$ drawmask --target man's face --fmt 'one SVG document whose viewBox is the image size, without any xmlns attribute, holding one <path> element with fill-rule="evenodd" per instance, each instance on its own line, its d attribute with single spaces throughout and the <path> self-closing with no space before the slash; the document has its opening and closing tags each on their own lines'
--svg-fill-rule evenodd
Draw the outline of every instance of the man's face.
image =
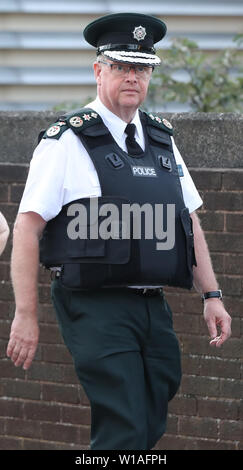
<svg viewBox="0 0 243 470">
<path fill-rule="evenodd" d="M 103 104 L 115 114 L 123 118 L 124 113 L 134 113 L 141 103 L 145 100 L 150 79 L 152 72 L 152 68 L 146 67 L 145 73 L 139 73 L 142 69 L 138 69 L 136 73 L 134 68 L 122 63 L 113 62 L 105 58 L 103 63 L 95 63 L 94 68 L 98 89 L 98 94 Z M 111 69 L 110 64 L 114 64 Z M 122 72 L 119 71 L 121 68 Z"/>
</svg>

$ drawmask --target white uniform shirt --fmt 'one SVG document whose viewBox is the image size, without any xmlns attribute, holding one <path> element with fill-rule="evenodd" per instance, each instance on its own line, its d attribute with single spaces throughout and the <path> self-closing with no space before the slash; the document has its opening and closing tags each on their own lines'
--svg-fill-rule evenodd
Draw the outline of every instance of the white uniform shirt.
<svg viewBox="0 0 243 470">
<path fill-rule="evenodd" d="M 45 221 L 48 221 L 56 216 L 62 208 L 62 206 L 74 200 L 85 197 L 96 197 L 101 196 L 101 190 L 97 173 L 93 163 L 86 150 L 77 135 L 75 135 L 71 129 L 67 129 L 58 140 L 54 139 L 42 139 L 36 148 L 33 155 L 25 188 L 19 208 L 20 213 L 31 211 L 38 213 Z M 119 147 L 126 151 L 126 145 L 125 140 L 127 136 L 124 132 L 127 124 L 103 105 L 99 98 L 87 105 L 98 113 L 108 128 Z M 202 202 L 184 162 L 172 138 L 173 147 L 176 163 L 182 166 L 184 176 L 180 177 L 185 206 L 188 207 L 190 213 L 194 211 L 201 206 Z M 136 125 L 136 132 L 135 137 L 139 145 L 144 149 L 145 145 L 143 130 L 138 110 L 132 122 Z"/>
</svg>

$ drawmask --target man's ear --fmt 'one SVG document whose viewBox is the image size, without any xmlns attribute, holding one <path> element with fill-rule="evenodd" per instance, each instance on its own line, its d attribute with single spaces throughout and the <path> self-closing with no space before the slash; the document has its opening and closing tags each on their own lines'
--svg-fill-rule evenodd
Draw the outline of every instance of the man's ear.
<svg viewBox="0 0 243 470">
<path fill-rule="evenodd" d="M 98 85 L 100 85 L 101 81 L 101 74 L 100 76 L 101 70 L 101 65 L 97 62 L 96 61 L 93 65 L 94 73 L 95 78 Z"/>
</svg>

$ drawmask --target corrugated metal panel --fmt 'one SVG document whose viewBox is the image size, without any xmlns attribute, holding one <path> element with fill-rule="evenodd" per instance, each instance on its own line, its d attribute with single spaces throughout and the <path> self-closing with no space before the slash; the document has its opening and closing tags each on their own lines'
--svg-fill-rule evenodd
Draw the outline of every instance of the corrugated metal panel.
<svg viewBox="0 0 243 470">
<path fill-rule="evenodd" d="M 93 0 L 87 1 L 75 0 L 0 0 L 0 64 L 0 109 L 45 109 L 60 100 L 78 101 L 81 96 L 85 99 L 90 93 L 95 94 L 95 82 L 92 70 L 92 62 L 95 57 L 95 51 L 84 40 L 82 34 L 82 28 L 92 19 L 107 13 L 123 11 L 135 11 L 152 14 L 165 18 L 168 25 L 168 34 L 164 40 L 156 45 L 157 49 L 166 49 L 170 47 L 172 37 L 186 37 L 197 42 L 201 50 L 206 50 L 213 54 L 215 50 L 221 50 L 235 45 L 232 40 L 235 32 L 241 31 L 240 20 L 243 16 L 243 0 L 233 0 L 229 3 L 218 0 L 191 1 L 181 0 L 166 1 L 156 0 L 149 1 L 145 0 L 133 1 L 129 0 L 117 1 Z M 185 110 L 182 105 L 170 105 L 164 105 L 163 109 L 178 111 Z M 179 75 L 183 80 L 184 74 L 180 71 Z"/>
<path fill-rule="evenodd" d="M 91 0 L 87 2 L 78 0 L 44 0 L 40 1 L 30 0 L 2 0 L 0 3 L 0 11 L 5 12 L 52 13 L 56 14 L 61 13 L 80 13 L 84 14 L 91 13 L 99 13 L 128 11 L 139 11 L 151 14 L 155 13 L 159 14 L 182 15 L 221 15 L 225 16 L 234 15 L 239 15 L 243 14 L 243 5 L 242 0 L 233 0 L 230 2 L 225 2 L 218 0 L 191 1 L 175 0 L 173 2 L 156 0 L 151 1 L 141 0 L 138 2 L 126 0 L 120 1 Z"/>
<path fill-rule="evenodd" d="M 23 33 L 25 32 L 16 33 L 0 32 L 0 49 L 8 49 L 49 50 L 53 49 L 60 50 L 79 50 L 86 49 L 94 51 L 94 48 L 89 45 L 84 39 L 81 33 L 50 33 L 52 32 L 44 33 Z M 176 33 L 172 34 L 168 33 L 166 37 L 160 42 L 155 45 L 157 49 L 169 49 L 172 37 L 186 37 L 191 40 L 196 41 L 201 49 L 210 50 L 218 50 L 235 46 L 233 39 L 234 35 L 229 33 L 191 33 L 185 32 Z"/>
</svg>

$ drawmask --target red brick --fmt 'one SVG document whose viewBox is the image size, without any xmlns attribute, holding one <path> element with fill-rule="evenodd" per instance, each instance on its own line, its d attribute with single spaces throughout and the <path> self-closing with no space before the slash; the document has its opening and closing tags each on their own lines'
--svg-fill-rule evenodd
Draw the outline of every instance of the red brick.
<svg viewBox="0 0 243 470">
<path fill-rule="evenodd" d="M 25 186 L 23 185 L 16 184 L 12 184 L 10 190 L 10 201 L 16 203 L 20 203 L 20 201 L 22 197 L 24 189 Z"/>
<path fill-rule="evenodd" d="M 200 357 L 195 355 L 182 354 L 182 364 L 183 374 L 192 375 L 197 375 L 199 374 L 200 366 Z"/>
<path fill-rule="evenodd" d="M 74 406 L 62 406 L 61 409 L 62 422 L 65 423 L 81 425 L 90 425 L 91 421 L 91 412 L 90 407 Z"/>
<path fill-rule="evenodd" d="M 18 367 L 18 368 L 14 366 L 10 359 L 2 359 L 0 362 L 1 378 L 14 378 L 24 379 L 25 375 L 25 373 L 23 369 Z"/>
<path fill-rule="evenodd" d="M 25 182 L 27 177 L 29 166 L 28 164 L 19 164 L 13 163 L 15 164 L 10 164 L 0 163 L 0 181 L 3 182 L 14 182 L 18 181 Z"/>
<path fill-rule="evenodd" d="M 176 331 L 176 332 L 183 333 L 198 333 L 199 331 L 199 317 L 195 315 L 185 314 L 186 315 L 180 314 L 174 314 L 173 317 L 174 327 Z"/>
<path fill-rule="evenodd" d="M 9 192 L 8 188 L 8 184 L 2 184 L 1 182 L 0 187 L 0 202 L 7 202 L 8 200 L 8 192 Z"/>
<path fill-rule="evenodd" d="M 26 398 L 34 400 L 40 400 L 41 396 L 41 385 L 38 383 L 36 383 L 28 381 L 5 379 L 4 384 L 4 391 L 7 397 L 11 397 Z"/>
<path fill-rule="evenodd" d="M 222 184 L 223 189 L 230 190 L 230 189 L 237 190 L 243 190 L 243 173 L 242 169 L 238 169 L 234 171 L 225 172 L 223 175 Z"/>
<path fill-rule="evenodd" d="M 58 325 L 56 324 L 46 324 L 40 323 L 40 340 L 39 338 L 40 343 L 51 343 L 56 344 L 60 342 L 60 338 L 61 336 Z"/>
<path fill-rule="evenodd" d="M 22 450 L 23 448 L 23 439 L 19 438 L 15 438 L 0 436 L 0 450 L 8 450 L 6 451 L 13 450 Z"/>
<path fill-rule="evenodd" d="M 184 435 L 189 435 L 197 437 L 217 438 L 218 434 L 218 427 L 217 420 L 211 418 L 191 417 L 181 417 L 179 420 L 179 434 Z"/>
<path fill-rule="evenodd" d="M 169 413 L 179 415 L 196 415 L 197 413 L 197 402 L 195 397 L 191 397 L 180 395 L 176 395 L 169 403 Z"/>
<path fill-rule="evenodd" d="M 225 272 L 229 274 L 235 274 L 235 275 L 239 274 L 243 274 L 243 255 L 239 254 L 236 255 L 231 253 L 225 256 Z"/>
<path fill-rule="evenodd" d="M 218 378 L 212 378 L 208 377 L 196 376 L 185 375 L 182 379 L 181 392 L 183 394 L 188 394 L 192 396 L 198 395 L 199 396 L 203 396 L 218 397 L 220 394 L 220 387 Z"/>
<path fill-rule="evenodd" d="M 39 424 L 32 420 L 17 419 L 13 418 L 14 419 L 6 419 L 6 435 L 14 436 L 19 437 L 40 438 L 41 436 L 41 432 Z"/>
<path fill-rule="evenodd" d="M 226 231 L 231 232 L 238 232 L 242 233 L 243 231 L 243 214 L 226 214 Z"/>
<path fill-rule="evenodd" d="M 80 399 L 79 390 L 78 386 L 72 385 L 63 385 L 65 384 L 60 385 L 50 384 L 47 383 L 42 385 L 42 396 L 44 401 L 50 401 L 64 403 L 80 404 Z"/>
<path fill-rule="evenodd" d="M 213 190 L 220 190 L 222 185 L 222 173 L 219 171 L 210 170 L 206 169 L 194 169 L 189 171 L 198 190 L 210 189 Z"/>
<path fill-rule="evenodd" d="M 224 233 L 217 232 L 213 233 L 206 233 L 206 238 L 209 248 L 210 251 L 227 252 L 231 252 L 238 253 L 242 252 L 242 234 L 230 233 Z"/>
<path fill-rule="evenodd" d="M 224 359 L 220 357 L 215 358 L 207 356 L 208 357 L 200 357 L 200 374 L 204 376 L 219 377 L 231 378 L 240 379 L 240 368 L 241 366 L 239 360 L 229 360 L 228 358 Z M 226 345 L 222 346 L 225 347 Z"/>
<path fill-rule="evenodd" d="M 220 382 L 220 395 L 227 398 L 234 399 L 241 399 L 243 395 L 243 385 L 242 381 L 233 379 L 222 379 L 221 377 Z"/>
<path fill-rule="evenodd" d="M 224 213 L 218 213 L 214 211 L 206 211 L 201 213 L 200 214 L 200 220 L 202 228 L 205 231 L 211 231 L 215 232 L 224 230 Z"/>
<path fill-rule="evenodd" d="M 44 403 L 26 402 L 24 405 L 24 411 L 26 419 L 30 419 L 42 422 L 49 422 L 47 421 L 54 422 L 59 422 L 60 420 L 60 406 L 57 404 L 49 403 L 51 404 Z"/>
<path fill-rule="evenodd" d="M 236 420 L 238 416 L 238 404 L 235 400 L 225 399 L 213 399 L 207 398 L 197 398 L 198 406 L 198 415 L 202 417 L 206 417 L 219 418 L 225 420 L 229 419 Z"/>
<path fill-rule="evenodd" d="M 221 192 L 209 191 L 205 192 L 203 202 L 204 200 L 204 206 L 203 204 L 204 209 L 208 210 L 219 211 L 241 211 L 243 206 L 243 193 L 235 192 Z"/>
<path fill-rule="evenodd" d="M 18 210 L 18 205 L 16 204 L 4 203 L 0 203 L 0 210 L 4 215 L 8 223 L 9 224 L 13 224 L 16 218 L 16 217 Z"/>
<path fill-rule="evenodd" d="M 243 425 L 242 421 L 232 421 L 222 420 L 220 423 L 220 438 L 231 440 L 235 440 L 242 441 L 243 435 Z"/>
<path fill-rule="evenodd" d="M 220 441 L 213 439 L 202 438 L 175 436 L 165 433 L 163 437 L 159 441 L 154 449 L 159 450 L 219 450 L 236 450 L 236 446 L 234 442 L 233 443 L 222 441 Z"/>
<path fill-rule="evenodd" d="M 78 444 L 79 440 L 80 433 L 79 432 L 79 427 L 62 424 L 46 423 L 40 423 L 41 432 L 42 436 L 43 439 L 48 441 L 49 440 L 59 442 L 64 442 Z"/>
<path fill-rule="evenodd" d="M 72 362 L 72 358 L 68 350 L 65 345 L 56 344 L 54 345 L 46 344 L 41 346 L 42 350 L 42 360 L 45 362 L 51 362 L 63 364 L 71 364 Z M 58 336 L 58 342 L 60 338 Z"/>
<path fill-rule="evenodd" d="M 31 366 L 31 367 L 27 372 L 27 376 L 28 380 L 37 380 L 45 382 L 63 382 L 63 366 L 50 363 L 40 363 L 34 362 Z"/>
<path fill-rule="evenodd" d="M 13 400 L 8 397 L 3 397 L 5 398 L 0 398 L 0 416 L 14 417 L 17 418 L 23 418 L 23 402 L 19 400 Z"/>
</svg>

